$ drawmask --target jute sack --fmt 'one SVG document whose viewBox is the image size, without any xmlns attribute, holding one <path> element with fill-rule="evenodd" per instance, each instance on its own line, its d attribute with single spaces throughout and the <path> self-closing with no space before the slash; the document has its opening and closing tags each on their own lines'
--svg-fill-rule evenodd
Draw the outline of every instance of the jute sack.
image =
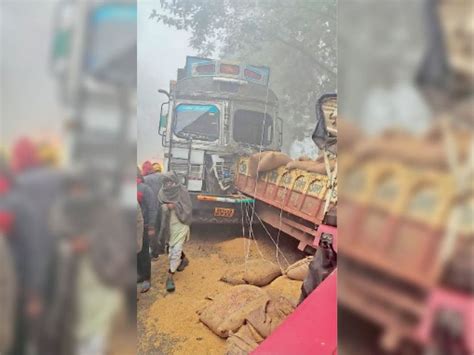
<svg viewBox="0 0 474 355">
<path fill-rule="evenodd" d="M 225 355 L 246 355 L 253 351 L 264 339 L 259 334 L 252 325 L 248 324 L 244 324 L 238 331 L 237 333 L 230 335 L 226 342 L 226 346 Z"/>
<path fill-rule="evenodd" d="M 224 275 L 220 278 L 220 282 L 221 281 L 228 283 L 232 285 L 239 285 L 244 284 L 246 283 L 244 279 L 243 280 L 244 275 L 244 271 L 243 267 L 238 268 L 240 269 L 230 269 L 226 271 Z"/>
<path fill-rule="evenodd" d="M 285 154 L 280 152 L 267 151 L 265 152 L 257 153 L 252 155 L 249 159 L 248 173 L 252 177 L 256 177 L 257 173 L 269 171 L 285 165 L 292 160 L 290 157 Z"/>
<path fill-rule="evenodd" d="M 295 306 L 297 305 L 301 294 L 301 287 L 303 282 L 298 280 L 294 280 L 290 279 L 286 276 L 282 276 L 275 279 L 274 281 L 264 288 L 267 292 L 272 298 L 280 296 L 283 296 L 289 300 Z"/>
<path fill-rule="evenodd" d="M 295 280 L 304 281 L 308 273 L 309 269 L 309 264 L 313 258 L 314 257 L 310 256 L 300 260 L 289 266 L 285 272 L 285 275 L 289 278 Z"/>
<path fill-rule="evenodd" d="M 252 285 L 259 286 L 263 286 L 267 285 L 271 282 L 276 278 L 282 274 L 279 266 L 269 261 L 263 259 L 249 260 L 246 265 L 246 269 L 243 277 L 244 281 Z"/>
<path fill-rule="evenodd" d="M 270 298 L 267 302 L 256 309 L 249 314 L 246 319 L 247 323 L 251 325 L 263 338 L 267 338 L 282 322 L 287 316 L 293 312 L 294 308 L 290 301 L 284 297 L 280 297 Z"/>
<path fill-rule="evenodd" d="M 294 169 L 298 169 L 310 172 L 312 172 L 320 174 L 326 174 L 326 169 L 325 164 L 324 162 L 310 161 L 290 161 L 286 166 L 286 168 L 290 170 Z M 330 168 L 333 169 L 335 164 L 335 161 L 330 161 Z"/>
<path fill-rule="evenodd" d="M 210 328 L 217 335 L 224 338 L 228 337 L 232 332 L 236 332 L 243 324 L 247 315 L 252 311 L 267 301 L 269 297 L 265 291 L 257 287 L 250 285 L 239 285 L 233 287 L 218 295 L 212 300 L 210 304 L 198 312 L 200 321 Z"/>
</svg>

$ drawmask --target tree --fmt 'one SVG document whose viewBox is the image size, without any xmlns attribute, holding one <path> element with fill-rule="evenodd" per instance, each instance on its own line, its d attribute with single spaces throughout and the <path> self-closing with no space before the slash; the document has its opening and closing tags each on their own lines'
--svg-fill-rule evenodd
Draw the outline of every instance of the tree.
<svg viewBox="0 0 474 355">
<path fill-rule="evenodd" d="M 204 56 L 218 56 L 222 58 L 269 66 L 271 70 L 271 87 L 279 96 L 281 114 L 287 124 L 287 131 L 294 129 L 309 129 L 310 124 L 314 126 L 314 104 L 320 95 L 327 92 L 335 92 L 337 80 L 336 33 L 336 0 L 330 0 L 195 0 L 160 0 L 161 10 L 153 13 L 150 17 L 179 30 L 185 30 L 191 33 L 190 45 Z"/>
</svg>

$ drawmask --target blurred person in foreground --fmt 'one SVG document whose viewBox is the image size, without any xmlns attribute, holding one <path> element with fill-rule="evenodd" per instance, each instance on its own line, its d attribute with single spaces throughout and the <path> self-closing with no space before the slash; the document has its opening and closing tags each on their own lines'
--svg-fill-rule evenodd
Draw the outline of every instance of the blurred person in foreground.
<svg viewBox="0 0 474 355">
<path fill-rule="evenodd" d="M 37 291 L 30 279 L 32 272 L 30 260 L 35 251 L 32 241 L 35 237 L 35 230 L 27 201 L 21 199 L 15 190 L 15 183 L 4 158 L 0 156 L 0 310 L 0 354 L 25 354 L 30 341 L 30 334 L 28 330 L 28 320 L 34 319 L 38 314 L 35 304 Z"/>
<path fill-rule="evenodd" d="M 52 276 L 54 272 L 54 258 L 56 246 L 56 241 L 49 227 L 49 216 L 51 209 L 61 192 L 63 175 L 59 170 L 43 163 L 40 158 L 38 148 L 29 138 L 24 137 L 17 140 L 13 146 L 11 156 L 12 171 L 15 175 L 15 192 L 19 201 L 26 201 L 29 211 L 29 218 L 20 222 L 35 227 L 28 239 L 28 248 L 31 252 L 27 256 L 30 269 L 27 282 L 31 292 L 26 307 L 30 317 L 29 326 L 33 340 L 31 345 L 37 352 L 42 352 L 42 346 L 41 335 L 43 331 L 41 324 L 48 311 L 50 304 L 46 302 L 49 298 L 53 281 Z"/>
<path fill-rule="evenodd" d="M 183 251 L 185 242 L 189 240 L 190 236 L 190 227 L 192 220 L 192 205 L 189 193 L 186 187 L 180 183 L 179 178 L 174 172 L 169 172 L 163 175 L 162 187 L 158 195 L 159 201 L 162 205 L 162 217 L 161 226 L 159 234 L 159 241 L 162 251 L 168 250 L 169 265 L 168 276 L 166 283 L 166 289 L 169 293 L 175 291 L 174 274 L 177 271 L 182 272 L 189 263 L 189 261 Z"/>
<path fill-rule="evenodd" d="M 153 173 L 153 166 L 151 162 L 147 160 L 142 165 L 141 172 L 143 176 L 146 176 Z"/>
<path fill-rule="evenodd" d="M 10 244 L 12 239 L 11 232 L 15 217 L 13 209 L 7 201 L 10 194 L 11 186 L 11 181 L 6 170 L 5 163 L 0 155 L 0 307 L 3 311 L 0 314 L 0 353 L 8 353 L 12 347 L 14 339 L 15 319 L 15 315 L 17 296 L 17 286 L 16 265 L 12 248 Z"/>
<path fill-rule="evenodd" d="M 40 143 L 37 145 L 38 153 L 38 157 L 41 165 L 46 167 L 57 168 L 59 165 L 60 160 L 59 151 L 52 143 L 46 141 Z"/>
<path fill-rule="evenodd" d="M 128 234 L 129 230 L 119 210 L 98 190 L 99 185 L 93 171 L 84 169 L 67 175 L 65 183 L 65 192 L 53 207 L 50 221 L 51 227 L 58 239 L 57 267 L 55 271 L 55 284 L 52 296 L 52 306 L 45 323 L 47 344 L 46 351 L 50 354 L 105 354 L 107 350 L 107 342 L 114 320 L 125 305 L 126 293 L 133 284 L 133 240 Z"/>
<path fill-rule="evenodd" d="M 163 174 L 161 174 L 162 169 L 160 164 L 156 162 L 152 164 L 150 162 L 150 166 L 145 166 L 148 162 L 143 163 L 142 171 L 147 172 L 143 174 L 144 183 L 149 186 L 152 191 L 153 195 L 156 199 L 157 207 L 157 213 L 156 220 L 153 225 L 155 231 L 159 231 L 161 223 L 161 209 L 159 205 L 158 198 L 158 194 L 162 186 Z M 159 249 L 157 237 L 157 232 L 149 240 L 150 244 L 152 260 L 157 260 L 159 253 Z"/>
<path fill-rule="evenodd" d="M 143 232 L 142 247 L 137 256 L 137 262 L 138 282 L 141 283 L 141 292 L 144 293 L 150 289 L 151 285 L 151 268 L 150 245 L 150 240 L 154 239 L 156 233 L 155 228 L 155 224 L 157 216 L 158 203 L 157 196 L 153 194 L 152 189 L 145 183 L 144 178 L 141 174 L 139 169 L 137 169 L 137 199 L 142 211 L 144 224 Z"/>
</svg>

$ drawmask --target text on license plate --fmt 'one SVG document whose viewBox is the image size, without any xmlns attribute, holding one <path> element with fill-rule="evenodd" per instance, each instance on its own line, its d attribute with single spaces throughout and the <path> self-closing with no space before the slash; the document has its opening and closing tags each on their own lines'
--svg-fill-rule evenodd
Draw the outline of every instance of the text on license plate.
<svg viewBox="0 0 474 355">
<path fill-rule="evenodd" d="M 235 210 L 236 209 L 230 208 L 220 208 L 216 207 L 214 210 L 214 216 L 217 217 L 223 217 L 230 218 L 234 216 Z"/>
</svg>

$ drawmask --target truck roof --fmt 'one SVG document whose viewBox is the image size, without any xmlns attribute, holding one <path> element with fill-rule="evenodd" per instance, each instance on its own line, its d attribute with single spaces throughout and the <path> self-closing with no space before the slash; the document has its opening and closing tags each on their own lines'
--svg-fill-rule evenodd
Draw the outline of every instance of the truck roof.
<svg viewBox="0 0 474 355">
<path fill-rule="evenodd" d="M 178 69 L 178 74 L 176 88 L 176 96 L 181 97 L 204 98 L 215 98 L 239 100 L 254 101 L 265 103 L 272 105 L 277 105 L 278 101 L 277 97 L 273 91 L 269 88 L 270 69 L 265 66 L 259 66 L 233 62 L 222 60 L 215 60 L 206 58 L 187 56 L 185 67 Z"/>
<path fill-rule="evenodd" d="M 269 88 L 265 86 L 249 83 L 230 81 L 225 80 L 221 81 L 215 77 L 193 77 L 179 80 L 176 85 L 176 98 L 185 98 L 206 99 L 210 98 L 221 99 L 227 99 L 259 102 L 274 106 L 278 105 L 278 99 L 275 93 Z"/>
</svg>

